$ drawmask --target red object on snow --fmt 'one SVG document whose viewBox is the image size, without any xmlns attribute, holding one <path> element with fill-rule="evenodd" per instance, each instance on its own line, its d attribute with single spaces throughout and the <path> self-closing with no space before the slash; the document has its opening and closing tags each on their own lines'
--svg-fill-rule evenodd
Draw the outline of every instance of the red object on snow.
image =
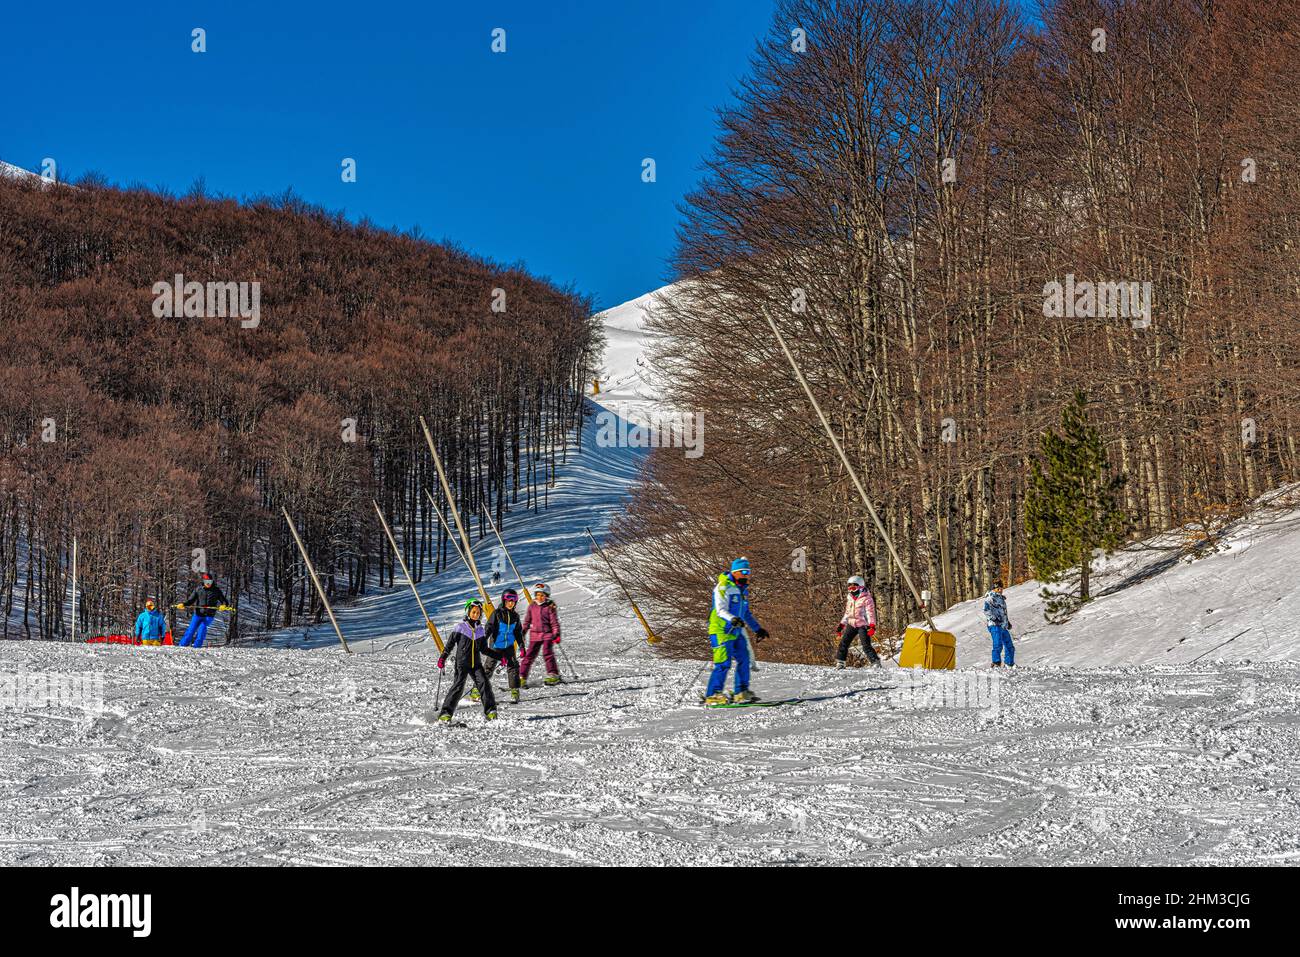
<svg viewBox="0 0 1300 957">
<path fill-rule="evenodd" d="M 170 630 L 168 630 L 165 635 L 162 643 L 165 645 L 174 645 L 174 642 L 172 634 Z"/>
<path fill-rule="evenodd" d="M 86 639 L 86 643 L 103 643 L 114 644 L 137 645 L 141 644 L 140 640 L 131 635 L 121 634 L 105 635 L 93 636 Z"/>
</svg>

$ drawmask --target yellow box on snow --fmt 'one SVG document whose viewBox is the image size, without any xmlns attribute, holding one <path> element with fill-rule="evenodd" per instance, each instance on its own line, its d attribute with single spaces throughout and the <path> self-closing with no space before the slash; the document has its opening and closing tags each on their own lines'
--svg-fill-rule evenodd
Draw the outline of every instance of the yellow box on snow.
<svg viewBox="0 0 1300 957">
<path fill-rule="evenodd" d="M 911 668 L 919 666 L 926 669 L 941 670 L 955 670 L 956 656 L 956 639 L 954 634 L 938 631 L 930 631 L 917 627 L 908 627 L 905 632 L 903 646 L 899 659 L 899 668 Z"/>
</svg>

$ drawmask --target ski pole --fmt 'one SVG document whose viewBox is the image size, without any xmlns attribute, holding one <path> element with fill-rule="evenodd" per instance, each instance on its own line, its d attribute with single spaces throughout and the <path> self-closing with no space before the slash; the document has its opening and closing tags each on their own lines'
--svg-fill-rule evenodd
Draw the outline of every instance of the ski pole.
<svg viewBox="0 0 1300 957">
<path fill-rule="evenodd" d="M 566 653 L 563 648 L 562 643 L 557 645 L 560 650 L 561 655 L 564 659 L 566 664 L 569 668 L 575 680 L 581 680 L 578 675 Z"/>
<path fill-rule="evenodd" d="M 677 700 L 679 706 L 685 698 L 687 694 L 698 681 L 700 676 L 711 662 L 707 661 L 696 671 L 691 680 L 687 685 Z"/>
<path fill-rule="evenodd" d="M 437 689 L 435 693 L 435 705 L 441 707 L 441 687 L 444 669 L 441 666 L 438 670 L 438 676 Z"/>
</svg>

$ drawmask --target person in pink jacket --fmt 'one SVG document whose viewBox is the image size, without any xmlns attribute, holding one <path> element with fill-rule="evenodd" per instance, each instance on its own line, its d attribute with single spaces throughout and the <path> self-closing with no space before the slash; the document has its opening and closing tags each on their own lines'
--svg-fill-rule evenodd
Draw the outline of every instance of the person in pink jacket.
<svg viewBox="0 0 1300 957">
<path fill-rule="evenodd" d="M 845 610 L 837 631 L 840 638 L 836 659 L 836 668 L 845 669 L 849 649 L 856 638 L 860 638 L 862 647 L 872 666 L 880 666 L 880 660 L 872 644 L 876 626 L 876 613 L 874 599 L 863 578 L 855 575 L 848 579 L 848 592 L 846 598 Z"/>
<path fill-rule="evenodd" d="M 550 599 L 550 587 L 541 582 L 533 588 L 534 600 L 524 616 L 522 632 L 524 637 L 530 640 L 520 666 L 520 677 L 522 686 L 526 687 L 527 677 L 540 651 L 547 675 L 543 683 L 548 686 L 560 684 L 561 678 L 553 646 L 561 641 L 561 631 L 556 604 Z"/>
</svg>

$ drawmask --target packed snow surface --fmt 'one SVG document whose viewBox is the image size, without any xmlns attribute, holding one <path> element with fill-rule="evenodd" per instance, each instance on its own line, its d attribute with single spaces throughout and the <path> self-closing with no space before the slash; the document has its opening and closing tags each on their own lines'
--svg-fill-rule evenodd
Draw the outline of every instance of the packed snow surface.
<svg viewBox="0 0 1300 957">
<path fill-rule="evenodd" d="M 598 447 L 591 418 L 539 514 L 516 507 L 502 530 L 524 575 L 551 583 L 563 624 L 563 684 L 543 689 L 540 661 L 519 704 L 510 704 L 497 671 L 500 720 L 487 724 L 478 704 L 463 699 L 452 728 L 434 724 L 439 679 L 435 650 L 406 584 L 378 591 L 338 612 L 354 653 L 344 654 L 328 625 L 276 632 L 266 642 L 198 650 L 10 642 L 0 643 L 0 864 L 680 864 L 713 863 L 998 864 L 1280 864 L 1300 862 L 1300 721 L 1294 566 L 1300 535 L 1296 514 L 1278 502 L 1227 532 L 1218 553 L 1189 563 L 1159 541 L 1099 564 L 1098 599 L 1063 626 L 1045 626 L 1032 583 L 1008 590 L 1021 668 L 993 671 L 978 601 L 956 606 L 937 621 L 959 635 L 959 670 L 924 673 L 761 663 L 751 685 L 764 699 L 798 699 L 777 708 L 701 709 L 702 662 L 666 660 L 652 653 L 620 592 L 601 575 L 583 528 L 601 538 L 637 475 L 644 450 Z M 600 401 L 651 410 L 658 399 L 638 334 L 645 304 L 637 300 L 602 316 L 611 334 Z M 459 564 L 418 586 L 444 635 L 472 590 L 467 572 Z M 103 694 L 79 707 L 44 707 L 29 690 L 56 675 L 92 676 Z M 475 524 L 477 562 L 513 584 L 489 531 Z M 700 607 L 707 610 L 710 582 L 700 582 Z"/>
</svg>

